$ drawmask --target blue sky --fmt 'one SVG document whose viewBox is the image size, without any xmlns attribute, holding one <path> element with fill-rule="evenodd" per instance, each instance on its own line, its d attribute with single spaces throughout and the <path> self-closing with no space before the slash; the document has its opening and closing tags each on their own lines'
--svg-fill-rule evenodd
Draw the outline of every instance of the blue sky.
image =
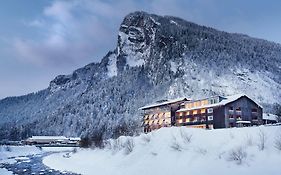
<svg viewBox="0 0 281 175">
<path fill-rule="evenodd" d="M 58 1 L 44 0 L 25 1 L 19 0 L 1 0 L 0 9 L 0 99 L 9 96 L 16 96 L 38 91 L 47 87 L 49 83 L 56 75 L 63 74 L 69 74 L 74 70 L 89 63 L 100 61 L 102 57 L 110 50 L 115 48 L 119 26 L 124 16 L 130 12 L 141 10 L 161 15 L 171 15 L 180 17 L 189 21 L 223 30 L 229 32 L 243 33 L 255 37 L 281 43 L 281 9 L 281 1 L 277 0 L 237 0 L 233 1 L 219 0 L 82 0 L 78 1 L 70 0 L 56 0 Z"/>
</svg>

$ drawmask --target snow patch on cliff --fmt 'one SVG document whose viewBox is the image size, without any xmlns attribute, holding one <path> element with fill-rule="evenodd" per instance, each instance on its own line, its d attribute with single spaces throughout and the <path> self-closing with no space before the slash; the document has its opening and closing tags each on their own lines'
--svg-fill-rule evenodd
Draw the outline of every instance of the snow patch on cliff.
<svg viewBox="0 0 281 175">
<path fill-rule="evenodd" d="M 108 76 L 110 77 L 117 76 L 117 56 L 115 54 L 111 54 L 108 58 L 109 59 L 107 67 L 108 72 Z"/>
</svg>

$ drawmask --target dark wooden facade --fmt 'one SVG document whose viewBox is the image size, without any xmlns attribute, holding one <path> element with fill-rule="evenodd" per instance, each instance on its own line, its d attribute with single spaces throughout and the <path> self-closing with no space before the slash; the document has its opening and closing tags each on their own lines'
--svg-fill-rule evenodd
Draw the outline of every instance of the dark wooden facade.
<svg viewBox="0 0 281 175">
<path fill-rule="evenodd" d="M 204 99 L 199 102 L 204 104 L 203 105 L 189 108 L 184 107 L 176 112 L 176 121 L 177 119 L 176 126 L 184 126 L 215 129 L 220 128 L 238 127 L 243 126 L 262 125 L 262 107 L 246 96 L 242 95 L 234 100 L 228 100 L 228 97 L 212 97 L 208 99 Z M 190 103 L 197 103 L 196 102 L 187 102 Z M 202 102 L 206 101 L 206 105 Z"/>
</svg>

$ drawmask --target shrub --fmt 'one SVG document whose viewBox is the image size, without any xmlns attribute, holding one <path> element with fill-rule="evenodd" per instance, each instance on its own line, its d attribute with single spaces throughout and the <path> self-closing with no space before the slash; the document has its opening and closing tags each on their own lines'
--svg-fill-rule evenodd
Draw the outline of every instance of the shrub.
<svg viewBox="0 0 281 175">
<path fill-rule="evenodd" d="M 253 137 L 252 136 L 247 134 L 246 137 L 246 145 L 249 146 L 253 146 L 254 144 Z"/>
<path fill-rule="evenodd" d="M 188 133 L 181 129 L 180 132 L 180 134 L 184 142 L 188 144 L 190 143 L 192 138 L 192 134 L 188 134 Z"/>
<path fill-rule="evenodd" d="M 123 145 L 125 149 L 125 154 L 129 154 L 133 151 L 135 144 L 133 138 L 128 138 Z"/>
<path fill-rule="evenodd" d="M 275 138 L 274 147 L 277 149 L 281 151 L 281 135 L 280 135 Z"/>
<path fill-rule="evenodd" d="M 196 151 L 197 152 L 202 155 L 206 155 L 207 154 L 207 150 L 203 148 L 197 148 Z"/>
<path fill-rule="evenodd" d="M 170 146 L 173 150 L 178 151 L 182 151 L 182 147 L 181 146 L 176 139 L 174 135 L 173 138 L 173 140 L 171 146 Z"/>
<path fill-rule="evenodd" d="M 116 139 L 111 142 L 111 149 L 115 152 L 116 152 L 122 149 L 123 145 L 122 147 L 122 143 L 120 139 L 120 138 Z"/>
<path fill-rule="evenodd" d="M 87 135 L 86 137 L 82 137 L 80 142 L 80 146 L 83 148 L 88 148 L 92 145 L 92 141 Z"/>
<path fill-rule="evenodd" d="M 146 134 L 142 136 L 142 139 L 145 144 L 150 142 L 151 140 L 151 135 Z"/>
<path fill-rule="evenodd" d="M 239 147 L 230 151 L 228 160 L 231 161 L 235 161 L 238 165 L 242 164 L 245 159 L 247 158 L 247 154 L 245 150 L 243 149 L 245 148 Z"/>
<path fill-rule="evenodd" d="M 77 153 L 77 148 L 74 148 L 72 151 L 73 154 Z"/>
<path fill-rule="evenodd" d="M 3 149 L 5 149 L 5 151 L 9 152 L 13 151 L 11 149 L 11 147 L 7 146 Z"/>
<path fill-rule="evenodd" d="M 258 146 L 259 150 L 263 151 L 265 148 L 265 146 L 267 139 L 266 135 L 264 131 L 260 129 L 259 132 L 258 136 L 259 136 L 258 142 Z"/>
</svg>

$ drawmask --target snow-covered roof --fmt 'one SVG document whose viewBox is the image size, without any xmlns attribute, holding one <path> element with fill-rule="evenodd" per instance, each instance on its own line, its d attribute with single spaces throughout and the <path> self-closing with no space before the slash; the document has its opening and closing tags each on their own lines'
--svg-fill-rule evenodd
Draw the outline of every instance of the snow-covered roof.
<svg viewBox="0 0 281 175">
<path fill-rule="evenodd" d="M 36 140 L 34 139 L 38 140 L 42 139 L 55 140 L 62 140 L 69 139 L 64 136 L 31 136 L 33 137 L 29 138 L 30 139 L 34 140 L 32 139 Z"/>
<path fill-rule="evenodd" d="M 272 114 L 268 113 L 263 113 L 263 119 L 268 120 L 273 120 L 277 121 L 277 115 Z"/>
<path fill-rule="evenodd" d="M 160 102 L 152 104 L 139 108 L 140 109 L 142 110 L 154 107 L 165 105 L 178 102 L 186 100 L 191 100 L 191 99 L 184 97 L 180 97 L 182 98 L 173 99 L 162 102 Z"/>
<path fill-rule="evenodd" d="M 238 121 L 235 123 L 240 124 L 238 123 L 243 124 L 251 124 L 251 122 L 250 121 L 246 121 L 240 120 L 242 121 Z"/>
<path fill-rule="evenodd" d="M 80 141 L 82 139 L 78 137 L 70 137 L 69 140 L 76 141 Z"/>
<path fill-rule="evenodd" d="M 247 97 L 245 94 L 237 94 L 235 95 L 223 97 L 225 99 L 222 99 L 219 103 L 209 104 L 197 107 L 191 108 L 186 108 L 178 110 L 176 111 L 178 112 L 182 112 L 186 111 L 199 109 L 204 108 L 208 108 L 218 106 L 223 106 L 234 101 L 235 101 L 240 98 L 244 96 Z M 261 107 L 258 103 L 257 105 Z"/>
</svg>

